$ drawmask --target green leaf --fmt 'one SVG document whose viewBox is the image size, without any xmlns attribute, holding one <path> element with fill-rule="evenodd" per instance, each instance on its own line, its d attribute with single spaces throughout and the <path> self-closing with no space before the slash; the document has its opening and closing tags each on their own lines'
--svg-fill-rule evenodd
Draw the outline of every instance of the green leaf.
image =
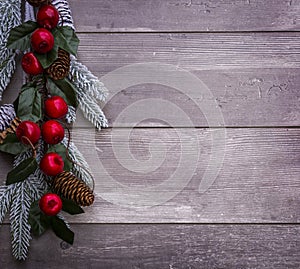
<svg viewBox="0 0 300 269">
<path fill-rule="evenodd" d="M 55 42 L 59 47 L 68 52 L 71 54 L 76 56 L 78 48 L 79 42 L 79 40 L 75 33 L 75 32 L 71 27 L 67 26 L 61 26 L 63 27 L 59 27 L 53 30 L 53 37 L 54 35 Z"/>
<path fill-rule="evenodd" d="M 57 236 L 66 242 L 72 245 L 74 241 L 74 232 L 69 229 L 64 221 L 56 216 L 55 216 L 51 218 L 51 226 L 53 230 L 56 235 Z"/>
<path fill-rule="evenodd" d="M 48 81 L 51 81 L 64 93 L 69 104 L 75 107 L 77 107 L 77 99 L 74 86 L 73 85 L 67 78 L 60 80 L 53 80 L 49 78 Z"/>
<path fill-rule="evenodd" d="M 29 48 L 30 46 L 30 42 L 31 34 L 34 30 L 38 28 L 38 24 L 35 22 L 31 21 L 27 21 L 21 25 L 16 27 L 11 30 L 8 39 L 7 43 L 7 47 L 10 49 L 19 49 L 23 51 Z"/>
<path fill-rule="evenodd" d="M 72 215 L 80 214 L 84 213 L 83 209 L 74 202 L 73 201 L 68 199 L 62 198 L 63 206 L 62 210 Z"/>
<path fill-rule="evenodd" d="M 8 185 L 23 181 L 23 180 L 27 179 L 27 177 L 35 172 L 38 166 L 38 164 L 35 158 L 31 157 L 23 161 L 17 166 L 7 174 L 6 186 L 7 185 Z"/>
<path fill-rule="evenodd" d="M 61 89 L 52 81 L 54 80 L 48 79 L 47 82 L 47 88 L 49 92 L 53 97 L 54 95 L 62 97 L 66 102 L 68 105 L 72 105 L 72 104 Z"/>
<path fill-rule="evenodd" d="M 73 166 L 72 162 L 67 158 L 66 151 L 66 147 L 62 144 L 56 144 L 58 145 L 54 145 L 50 146 L 47 152 L 55 152 L 59 154 L 63 159 L 64 163 L 64 171 L 71 171 Z"/>
<path fill-rule="evenodd" d="M 38 59 L 44 69 L 47 68 L 57 59 L 58 55 L 58 45 L 55 43 L 53 48 L 49 52 L 44 54 L 40 54 L 36 52 L 34 52 L 34 54 Z"/>
<path fill-rule="evenodd" d="M 38 202 L 39 201 L 34 201 L 36 202 L 32 203 L 29 214 L 29 218 L 28 220 L 31 227 L 31 229 L 34 235 L 39 236 L 43 234 L 50 226 L 51 222 L 49 217 L 42 213 L 39 207 Z"/>
<path fill-rule="evenodd" d="M 17 115 L 21 120 L 30 120 L 34 122 L 35 122 L 39 121 L 42 117 L 42 97 L 41 93 L 39 93 L 38 89 L 34 87 L 26 85 L 22 87 L 21 92 L 18 98 L 19 100 L 18 106 Z"/>
<path fill-rule="evenodd" d="M 14 109 L 16 112 L 18 110 L 19 98 L 19 96 L 18 96 L 13 103 Z"/>
<path fill-rule="evenodd" d="M 21 144 L 15 134 L 8 134 L 3 143 L 1 144 L 0 145 L 0 151 L 11 154 L 16 155 L 28 149 L 25 145 Z"/>
</svg>

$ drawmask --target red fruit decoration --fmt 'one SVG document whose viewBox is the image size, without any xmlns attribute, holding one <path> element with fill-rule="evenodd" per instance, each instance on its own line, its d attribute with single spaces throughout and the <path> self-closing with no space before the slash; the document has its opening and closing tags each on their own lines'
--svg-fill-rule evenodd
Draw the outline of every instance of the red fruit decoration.
<svg viewBox="0 0 300 269">
<path fill-rule="evenodd" d="M 54 29 L 57 25 L 59 20 L 59 14 L 56 8 L 52 5 L 43 5 L 39 10 L 37 14 L 37 22 L 40 26 L 50 30 Z"/>
<path fill-rule="evenodd" d="M 62 158 L 59 154 L 52 152 L 51 152 L 44 155 L 40 162 L 40 168 L 44 174 L 48 175 L 49 176 L 55 176 L 63 171 L 64 166 L 64 162 Z"/>
<path fill-rule="evenodd" d="M 49 120 L 42 125 L 42 136 L 45 142 L 52 145 L 57 144 L 63 140 L 64 136 L 64 129 L 63 127 L 58 121 L 54 120 Z"/>
<path fill-rule="evenodd" d="M 41 133 L 39 126 L 35 123 L 31 121 L 25 121 L 21 122 L 16 130 L 16 135 L 20 141 L 24 144 L 30 144 L 29 141 L 33 144 L 36 144 L 38 141 L 40 137 Z"/>
<path fill-rule="evenodd" d="M 62 97 L 58 96 L 53 96 L 51 97 L 45 101 L 45 107 L 44 105 L 45 112 L 47 116 L 54 119 L 58 119 L 63 117 L 67 114 L 68 110 L 68 106 L 64 99 Z"/>
<path fill-rule="evenodd" d="M 21 64 L 24 71 L 26 73 L 33 76 L 43 73 L 43 68 L 39 61 L 36 57 L 32 52 L 31 52 L 24 54 L 24 56 L 22 58 Z"/>
<path fill-rule="evenodd" d="M 60 197 L 56 194 L 52 193 L 48 193 L 44 195 L 43 195 L 40 200 L 39 202 L 39 206 L 42 212 L 47 215 L 50 216 L 54 216 L 58 214 L 61 211 L 62 207 L 62 201 Z"/>
<path fill-rule="evenodd" d="M 31 40 L 31 44 L 33 49 L 38 53 L 44 54 L 48 52 L 53 49 L 54 43 L 54 38 L 51 32 L 46 29 L 42 28 L 39 28 L 32 33 Z"/>
</svg>

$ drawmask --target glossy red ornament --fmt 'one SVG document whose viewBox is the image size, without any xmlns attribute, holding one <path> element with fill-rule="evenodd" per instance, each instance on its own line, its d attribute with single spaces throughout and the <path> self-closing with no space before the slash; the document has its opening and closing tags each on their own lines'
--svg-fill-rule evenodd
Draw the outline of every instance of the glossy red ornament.
<svg viewBox="0 0 300 269">
<path fill-rule="evenodd" d="M 49 152 L 51 153 L 46 153 L 43 157 L 40 162 L 40 168 L 43 173 L 49 176 L 55 176 L 63 171 L 64 166 L 64 162 L 61 156 L 58 154 L 54 152 Z"/>
<path fill-rule="evenodd" d="M 53 49 L 54 43 L 54 38 L 51 32 L 46 29 L 42 28 L 39 28 L 33 32 L 31 38 L 31 43 L 33 50 L 39 53 L 44 54 L 48 52 Z"/>
<path fill-rule="evenodd" d="M 45 142 L 52 145 L 57 144 L 63 140 L 65 132 L 63 127 L 58 121 L 54 120 L 48 120 L 50 121 L 46 121 L 42 126 L 42 136 Z"/>
<path fill-rule="evenodd" d="M 57 25 L 59 21 L 59 13 L 56 8 L 52 5 L 44 5 L 38 10 L 37 17 L 37 22 L 40 26 L 45 28 L 49 30 L 54 29 Z"/>
<path fill-rule="evenodd" d="M 47 215 L 50 216 L 54 216 L 58 214 L 61 210 L 63 205 L 62 202 L 61 198 L 56 194 L 52 193 L 48 193 L 44 195 L 43 195 L 39 201 L 39 206 L 42 212 Z"/>
<path fill-rule="evenodd" d="M 24 71 L 26 73 L 34 76 L 43 73 L 43 68 L 41 64 L 34 54 L 31 52 L 27 52 L 29 53 L 24 54 L 23 58 L 22 56 L 21 64 Z"/>
<path fill-rule="evenodd" d="M 24 144 L 31 144 L 27 141 L 29 140 L 32 144 L 36 144 L 37 143 L 39 139 L 41 134 L 40 127 L 35 123 L 31 121 L 22 121 L 19 125 L 16 130 L 16 135 L 20 141 Z"/>
<path fill-rule="evenodd" d="M 68 106 L 64 99 L 62 97 L 58 96 L 53 96 L 51 97 L 45 101 L 45 105 L 44 107 L 46 115 L 51 118 L 56 119 L 64 117 L 67 114 L 68 110 Z"/>
</svg>

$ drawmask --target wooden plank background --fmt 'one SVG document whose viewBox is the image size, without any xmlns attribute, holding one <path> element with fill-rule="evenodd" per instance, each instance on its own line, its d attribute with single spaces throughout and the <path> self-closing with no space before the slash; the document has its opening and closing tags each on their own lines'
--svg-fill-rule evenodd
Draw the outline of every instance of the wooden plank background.
<svg viewBox="0 0 300 269">
<path fill-rule="evenodd" d="M 96 201 L 93 207 L 86 209 L 86 214 L 78 217 L 67 217 L 76 233 L 75 245 L 71 246 L 62 243 L 50 233 L 37 240 L 33 240 L 28 261 L 21 264 L 14 262 L 10 254 L 8 221 L 0 228 L 1 249 L 0 259 L 2 268 L 51 268 L 222 268 L 299 268 L 299 258 L 300 146 L 299 41 L 300 0 L 241 0 L 237 1 L 159 0 L 132 0 L 100 1 L 70 0 L 80 40 L 79 59 L 101 78 L 110 91 L 110 100 L 103 106 L 111 127 L 98 133 L 79 115 L 73 131 L 74 142 L 84 154 L 91 166 L 96 179 Z M 187 181 L 183 188 L 172 189 L 173 197 L 163 203 L 149 207 L 157 193 L 168 196 L 171 190 L 162 184 L 177 170 L 185 147 L 188 160 L 196 160 L 196 165 L 185 164 Z M 212 163 L 218 162 L 212 154 L 214 143 L 223 160 L 218 176 L 207 191 L 200 194 L 198 190 L 205 171 L 214 169 Z M 185 80 L 188 74 L 201 81 L 209 90 L 210 94 L 194 86 L 181 89 L 169 86 Z M 21 84 L 20 68 L 5 95 L 4 102 L 12 102 Z M 4 179 L 11 166 L 11 158 L 0 154 L 0 174 Z M 221 113 L 224 120 L 211 125 L 206 118 L 217 110 Z M 214 140 L 214 133 L 224 131 L 226 140 Z M 170 67 L 167 76 L 154 67 L 166 65 Z M 178 107 L 183 113 L 170 113 L 168 103 Z M 159 111 L 158 118 L 141 118 Z M 126 199 L 126 193 L 136 189 L 137 193 Z M 119 185 L 109 185 L 109 178 L 114 179 Z M 131 167 L 140 162 L 140 171 Z M 143 170 L 148 164 L 151 169 L 146 174 Z M 136 114 L 125 114 L 131 107 Z M 150 196 L 143 196 L 144 188 Z M 137 84 L 128 87 L 131 80 Z M 155 68 L 147 72 L 149 66 Z M 167 79 L 168 85 L 161 83 Z"/>
</svg>

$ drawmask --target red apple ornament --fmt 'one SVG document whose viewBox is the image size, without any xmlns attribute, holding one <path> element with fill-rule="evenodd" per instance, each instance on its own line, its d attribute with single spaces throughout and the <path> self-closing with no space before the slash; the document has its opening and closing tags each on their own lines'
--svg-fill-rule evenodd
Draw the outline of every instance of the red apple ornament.
<svg viewBox="0 0 300 269">
<path fill-rule="evenodd" d="M 46 121 L 42 126 L 42 136 L 45 142 L 52 145 L 57 144 L 63 140 L 64 136 L 64 129 L 63 127 L 58 121 L 54 120 L 48 120 L 50 121 Z"/>
<path fill-rule="evenodd" d="M 58 96 L 53 96 L 51 97 L 45 101 L 45 107 L 44 105 L 45 112 L 47 116 L 54 119 L 58 119 L 63 117 L 67 114 L 68 110 L 68 106 L 64 99 L 62 97 Z"/>
<path fill-rule="evenodd" d="M 33 50 L 37 52 L 38 53 L 44 54 L 48 52 L 53 49 L 54 43 L 54 38 L 51 32 L 46 29 L 42 28 L 38 28 L 38 29 L 34 31 L 31 37 L 31 43 Z"/>
<path fill-rule="evenodd" d="M 50 216 L 54 216 L 58 214 L 61 211 L 62 207 L 62 201 L 60 197 L 56 194 L 52 193 L 48 193 L 44 195 L 43 195 L 40 200 L 39 202 L 39 206 L 42 212 L 47 215 Z"/>
<path fill-rule="evenodd" d="M 37 17 L 37 22 L 40 26 L 50 30 L 54 29 L 57 25 L 59 20 L 59 14 L 56 8 L 52 5 L 44 5 L 38 10 Z"/>
<path fill-rule="evenodd" d="M 22 58 L 21 64 L 24 71 L 26 73 L 33 76 L 43 73 L 43 68 L 39 61 L 36 57 L 32 52 L 29 52 L 25 54 L 24 55 Z"/>
<path fill-rule="evenodd" d="M 16 130 L 16 135 L 20 141 L 24 144 L 30 144 L 29 141 L 33 144 L 36 144 L 38 141 L 40 137 L 41 133 L 39 126 L 35 123 L 31 121 L 24 121 L 20 123 Z"/>
<path fill-rule="evenodd" d="M 49 176 L 55 176 L 63 171 L 64 166 L 64 162 L 61 156 L 58 154 L 54 152 L 51 152 L 44 155 L 40 162 L 40 168 L 44 174 L 48 175 Z"/>
</svg>

